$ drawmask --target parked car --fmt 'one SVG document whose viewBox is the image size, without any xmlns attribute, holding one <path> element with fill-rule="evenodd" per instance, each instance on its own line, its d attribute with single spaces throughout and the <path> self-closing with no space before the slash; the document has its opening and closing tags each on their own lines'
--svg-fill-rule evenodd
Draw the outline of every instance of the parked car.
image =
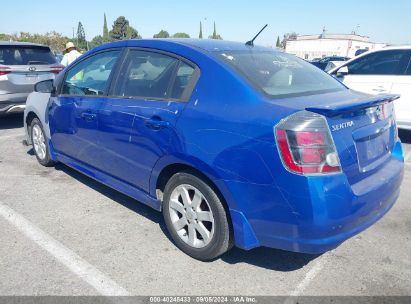
<svg viewBox="0 0 411 304">
<path fill-rule="evenodd" d="M 63 59 L 64 55 L 60 53 L 56 54 L 55 55 L 56 61 L 59 63 L 61 63 L 62 59 Z"/>
<path fill-rule="evenodd" d="M 354 90 L 374 95 L 391 93 L 400 95 L 402 97 L 395 101 L 395 110 L 398 128 L 411 130 L 411 46 L 398 46 L 396 47 L 389 47 L 375 51 L 371 51 L 360 55 L 337 68 L 330 70 L 329 73 L 337 78 L 350 88 Z"/>
<path fill-rule="evenodd" d="M 355 55 L 355 57 L 360 55 L 364 53 L 369 51 L 369 49 L 367 48 L 363 48 L 365 49 L 360 49 L 356 50 Z"/>
<path fill-rule="evenodd" d="M 77 60 L 55 79 L 38 83 L 35 88 L 43 97 L 47 114 L 43 120 L 31 111 L 26 114 L 28 142 L 33 144 L 36 157 L 41 164 L 46 166 L 61 162 L 163 213 L 167 228 L 177 247 L 195 259 L 208 260 L 218 257 L 234 245 L 246 249 L 264 246 L 300 252 L 317 253 L 329 250 L 373 224 L 391 208 L 398 197 L 403 176 L 403 152 L 397 133 L 391 102 L 398 96 L 386 95 L 375 97 L 349 90 L 337 80 L 297 57 L 267 48 L 217 40 L 155 40 L 121 41 L 99 46 Z M 45 134 L 45 123 L 50 128 L 50 134 Z M 96 80 L 96 65 L 101 73 Z"/>
<path fill-rule="evenodd" d="M 350 59 L 348 57 L 334 56 L 328 56 L 330 57 L 325 57 L 317 61 L 311 61 L 311 65 L 312 64 L 324 71 L 330 61 L 336 62 L 337 61 L 346 61 Z"/>
<path fill-rule="evenodd" d="M 330 71 L 331 70 L 344 64 L 347 61 L 329 61 L 324 70 L 326 72 Z"/>
<path fill-rule="evenodd" d="M 59 73 L 64 68 L 58 64 L 55 57 L 48 46 L 30 43 L 10 42 L 0 42 L 0 115 L 23 111 L 28 94 L 34 90 L 34 84 L 40 81 L 54 78 L 55 74 Z"/>
</svg>

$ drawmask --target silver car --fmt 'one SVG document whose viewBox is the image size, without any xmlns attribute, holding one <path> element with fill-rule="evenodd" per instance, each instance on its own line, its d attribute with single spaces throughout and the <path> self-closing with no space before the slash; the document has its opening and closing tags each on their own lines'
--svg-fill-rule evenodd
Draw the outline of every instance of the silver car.
<svg viewBox="0 0 411 304">
<path fill-rule="evenodd" d="M 24 111 L 26 101 L 28 94 L 32 92 L 36 83 L 44 80 L 53 79 L 64 67 L 57 62 L 56 58 L 48 46 L 30 43 L 12 42 L 0 42 L 0 116 L 6 114 Z"/>
</svg>

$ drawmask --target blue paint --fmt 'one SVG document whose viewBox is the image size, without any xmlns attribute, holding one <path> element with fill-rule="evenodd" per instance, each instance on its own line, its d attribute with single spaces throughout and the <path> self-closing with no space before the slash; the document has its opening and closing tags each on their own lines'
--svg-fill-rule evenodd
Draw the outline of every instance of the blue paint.
<svg viewBox="0 0 411 304">
<path fill-rule="evenodd" d="M 178 164 L 188 166 L 200 172 L 213 182 L 227 203 L 234 231 L 235 244 L 243 249 L 265 246 L 301 252 L 315 253 L 327 251 L 376 222 L 392 207 L 398 197 L 403 174 L 403 153 L 399 139 L 395 137 L 395 123 L 383 120 L 377 124 L 388 132 L 387 148 L 389 152 L 384 161 L 361 171 L 359 167 L 360 141 L 370 136 L 377 128 L 370 127 L 370 121 L 363 108 L 389 101 L 390 97 L 375 98 L 344 89 L 335 92 L 305 96 L 276 99 L 271 98 L 252 87 L 245 79 L 212 54 L 216 50 L 251 50 L 247 46 L 231 42 L 199 40 L 132 40 L 113 43 L 98 47 L 84 55 L 81 59 L 104 49 L 136 47 L 157 49 L 176 54 L 194 63 L 199 67 L 201 74 L 188 102 L 157 100 L 111 98 L 107 96 L 87 97 L 56 96 L 52 98 L 49 113 L 51 136 L 50 146 L 52 158 L 66 164 L 87 175 L 160 211 L 162 206 L 156 198 L 157 179 L 166 166 Z M 278 152 L 273 129 L 281 120 L 292 114 L 307 109 L 323 114 L 330 126 L 352 121 L 354 125 L 332 133 L 343 172 L 326 175 L 308 176 L 294 174 L 285 169 Z M 166 123 L 157 129 L 152 127 L 153 120 L 160 119 Z M 354 130 L 358 130 L 356 139 L 352 138 Z M 92 120 L 84 119 L 93 114 Z"/>
</svg>

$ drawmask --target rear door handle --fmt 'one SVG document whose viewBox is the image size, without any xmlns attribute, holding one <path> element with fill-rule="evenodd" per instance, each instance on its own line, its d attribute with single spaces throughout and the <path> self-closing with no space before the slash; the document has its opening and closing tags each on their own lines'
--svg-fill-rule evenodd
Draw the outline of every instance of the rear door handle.
<svg viewBox="0 0 411 304">
<path fill-rule="evenodd" d="M 151 118 L 145 121 L 145 125 L 149 128 L 153 129 L 154 130 L 159 130 L 170 126 L 170 123 L 166 121 L 162 120 L 159 118 Z"/>
<path fill-rule="evenodd" d="M 94 121 L 96 118 L 96 114 L 95 114 L 88 112 L 85 112 L 81 113 L 81 116 L 84 120 L 89 121 Z"/>
</svg>

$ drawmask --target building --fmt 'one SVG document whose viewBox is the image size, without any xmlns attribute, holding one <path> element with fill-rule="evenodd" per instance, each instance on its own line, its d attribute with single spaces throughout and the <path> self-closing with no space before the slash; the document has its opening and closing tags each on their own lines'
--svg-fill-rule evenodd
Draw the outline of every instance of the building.
<svg viewBox="0 0 411 304">
<path fill-rule="evenodd" d="M 294 39 L 287 40 L 286 45 L 286 52 L 297 56 L 307 60 L 311 60 L 315 58 L 322 58 L 328 56 L 354 57 L 357 50 L 362 49 L 373 50 L 383 48 L 387 44 L 370 42 L 368 36 L 361 36 L 354 33 L 352 34 L 326 34 L 325 31 L 320 35 L 308 35 L 298 36 Z"/>
</svg>

